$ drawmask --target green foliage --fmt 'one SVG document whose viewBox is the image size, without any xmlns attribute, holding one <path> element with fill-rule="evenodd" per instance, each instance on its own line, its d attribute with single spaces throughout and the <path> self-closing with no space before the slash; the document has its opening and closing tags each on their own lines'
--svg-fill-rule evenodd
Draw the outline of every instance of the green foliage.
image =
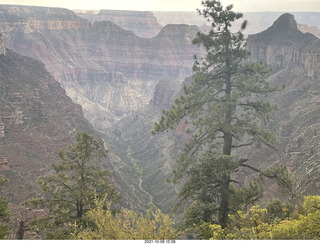
<svg viewBox="0 0 320 244">
<path fill-rule="evenodd" d="M 303 205 L 303 214 L 296 213 L 295 218 L 289 219 L 288 216 L 288 212 L 293 211 L 292 207 L 285 203 L 275 200 L 268 204 L 266 208 L 261 208 L 256 205 L 252 207 L 248 214 L 239 211 L 235 214 L 230 216 L 229 221 L 230 219 L 229 225 L 223 229 L 218 225 L 213 225 L 209 223 L 202 223 L 198 228 L 198 232 L 201 238 L 205 239 L 236 240 L 258 239 L 261 240 L 265 239 L 276 240 L 303 240 L 320 239 L 320 225 L 319 221 L 320 217 L 320 196 L 306 196 Z M 290 209 L 286 209 L 284 206 L 289 206 Z"/>
<path fill-rule="evenodd" d="M 274 199 L 266 205 L 266 208 L 268 212 L 269 217 L 273 220 L 280 220 L 289 219 L 290 215 L 291 214 L 292 214 L 294 210 L 293 206 L 289 203 L 288 202 L 286 203 L 281 202 L 279 199 Z"/>
<path fill-rule="evenodd" d="M 96 199 L 96 207 L 88 212 L 86 215 L 95 225 L 89 228 L 84 228 L 77 226 L 74 236 L 78 239 L 87 240 L 154 240 L 177 239 L 178 234 L 173 227 L 173 222 L 168 215 L 163 214 L 158 208 L 155 212 L 148 210 L 146 214 L 138 214 L 131 210 L 127 210 L 125 209 L 118 212 L 114 215 L 110 209 L 110 203 L 108 208 L 104 208 L 105 201 L 103 200 Z"/>
<path fill-rule="evenodd" d="M 44 209 L 49 213 L 44 217 L 40 217 L 32 221 L 29 225 L 32 229 L 47 230 L 47 239 L 66 239 L 70 238 L 71 225 L 76 221 L 82 224 L 89 224 L 85 217 L 85 213 L 89 211 L 94 205 L 94 196 L 102 197 L 108 193 L 108 200 L 115 202 L 121 197 L 115 190 L 115 187 L 110 184 L 110 172 L 97 166 L 97 160 L 106 156 L 107 152 L 101 139 L 95 140 L 91 134 L 78 132 L 76 136 L 76 145 L 70 145 L 66 150 L 61 149 L 58 154 L 62 162 L 52 164 L 55 174 L 47 175 L 39 178 L 38 182 L 45 194 L 45 198 L 33 198 L 28 200 L 25 204 L 31 209 Z"/>
<path fill-rule="evenodd" d="M 9 210 L 8 209 L 8 202 L 6 198 L 2 196 L 0 196 L 0 239 L 7 239 L 9 234 L 10 234 L 10 228 L 8 224 L 11 214 Z M 2 175 L 0 175 L 0 189 L 8 180 L 2 177 Z"/>
<path fill-rule="evenodd" d="M 232 5 L 223 8 L 220 1 L 212 0 L 202 1 L 203 9 L 198 12 L 211 23 L 212 29 L 207 33 L 199 32 L 193 41 L 194 45 L 203 46 L 207 53 L 201 58 L 195 57 L 193 81 L 190 86 L 184 86 L 183 95 L 176 99 L 171 109 L 163 112 L 159 122 L 154 125 L 153 134 L 172 129 L 182 121 L 189 127 L 185 131 L 191 134 L 191 138 L 185 145 L 183 152 L 179 155 L 176 168 L 173 172 L 171 182 L 175 183 L 182 179 L 188 178 L 180 194 L 181 200 L 188 200 L 197 201 L 196 205 L 200 206 L 218 203 L 218 208 L 214 206 L 205 209 L 213 209 L 209 215 L 213 222 L 214 218 L 225 228 L 232 199 L 241 199 L 242 206 L 251 203 L 261 195 L 261 187 L 256 183 L 251 183 L 246 190 L 237 190 L 233 185 L 233 173 L 241 167 L 254 168 L 243 164 L 247 159 L 238 159 L 232 149 L 265 145 L 272 146 L 276 141 L 275 134 L 262 127 L 272 120 L 272 113 L 279 108 L 264 99 L 267 95 L 278 90 L 269 86 L 266 77 L 270 70 L 262 63 L 253 64 L 242 62 L 248 58 L 249 53 L 245 48 L 245 41 L 243 32 L 247 24 L 245 20 L 237 32 L 231 32 L 230 29 L 234 22 L 242 18 L 242 14 L 233 12 Z M 191 216 L 196 216 L 191 210 L 187 213 Z M 232 196 L 235 191 L 238 193 L 236 197 Z M 247 195 L 241 197 L 240 192 Z M 218 214 L 218 217 L 211 217 Z M 244 199 L 248 199 L 245 204 Z M 196 210 L 194 204 L 192 208 Z"/>
<path fill-rule="evenodd" d="M 261 175 L 267 177 L 267 178 L 276 179 L 283 195 L 290 195 L 291 198 L 298 196 L 299 194 L 300 193 L 296 192 L 295 186 L 295 182 L 289 175 L 287 171 L 286 166 L 282 165 L 280 165 L 268 169 L 261 172 Z"/>
</svg>

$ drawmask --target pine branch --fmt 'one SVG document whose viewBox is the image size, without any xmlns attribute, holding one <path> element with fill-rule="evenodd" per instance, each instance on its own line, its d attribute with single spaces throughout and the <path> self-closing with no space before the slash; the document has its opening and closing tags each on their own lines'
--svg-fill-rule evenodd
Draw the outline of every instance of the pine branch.
<svg viewBox="0 0 320 244">
<path fill-rule="evenodd" d="M 248 168 L 258 173 L 261 173 L 262 171 L 252 166 L 247 164 L 241 163 L 240 166 Z"/>
<path fill-rule="evenodd" d="M 238 148 L 248 146 L 250 146 L 254 144 L 251 142 L 249 143 L 237 145 L 232 145 L 232 148 Z"/>
</svg>

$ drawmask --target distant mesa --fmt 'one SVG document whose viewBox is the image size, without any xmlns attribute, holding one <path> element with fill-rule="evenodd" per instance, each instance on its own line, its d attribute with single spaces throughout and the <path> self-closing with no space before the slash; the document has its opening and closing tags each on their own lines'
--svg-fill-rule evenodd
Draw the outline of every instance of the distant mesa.
<svg viewBox="0 0 320 244">
<path fill-rule="evenodd" d="M 152 12 L 148 11 L 137 11 L 115 10 L 111 10 L 89 11 L 79 11 L 75 10 L 77 15 L 88 20 L 93 23 L 99 21 L 110 21 L 118 25 L 124 29 L 133 31 L 137 36 L 148 38 L 156 36 L 160 31 L 162 29 L 162 25 L 159 24 L 156 18 Z"/>
</svg>

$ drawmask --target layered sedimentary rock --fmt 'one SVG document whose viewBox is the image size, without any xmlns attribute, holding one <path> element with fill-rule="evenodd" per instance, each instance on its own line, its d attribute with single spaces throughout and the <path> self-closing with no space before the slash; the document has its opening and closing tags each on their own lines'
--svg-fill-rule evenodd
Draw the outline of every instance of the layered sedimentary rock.
<svg viewBox="0 0 320 244">
<path fill-rule="evenodd" d="M 92 23 L 97 21 L 101 22 L 102 21 L 109 21 L 114 23 L 118 25 L 124 29 L 133 31 L 136 35 L 148 38 L 156 36 L 160 31 L 162 27 L 157 21 L 153 13 L 149 11 L 136 11 L 114 10 L 101 10 L 99 11 L 74 11 L 81 17 L 87 19 Z"/>
<path fill-rule="evenodd" d="M 0 55 L 0 174 L 10 181 L 2 189 L 4 194 L 8 199 L 12 213 L 11 222 L 13 230 L 17 228 L 16 224 L 21 220 L 29 220 L 39 214 L 35 212 L 30 213 L 25 209 L 23 202 L 32 197 L 40 197 L 44 195 L 36 181 L 38 177 L 53 172 L 52 163 L 59 162 L 58 149 L 74 144 L 75 135 L 77 131 L 84 131 L 103 138 L 111 138 L 107 135 L 99 133 L 93 130 L 93 126 L 85 119 L 82 108 L 79 104 L 75 104 L 66 94 L 66 92 L 47 70 L 41 62 L 25 56 L 21 56 L 7 48 L 6 55 Z M 149 194 L 139 189 L 139 181 L 133 175 L 135 171 L 134 167 L 121 161 L 111 150 L 107 158 L 95 163 L 112 172 L 111 180 L 118 191 L 122 193 L 121 206 L 141 211 L 148 208 Z M 107 142 L 106 147 L 110 148 Z"/>
<path fill-rule="evenodd" d="M 248 37 L 247 42 L 248 48 L 251 53 L 251 61 L 262 61 L 269 65 L 273 68 L 274 72 L 283 69 L 290 69 L 294 72 L 298 73 L 305 72 L 308 77 L 318 78 L 320 67 L 319 44 L 319 39 L 313 35 L 308 33 L 302 33 L 297 27 L 297 23 L 293 15 L 289 14 L 284 14 L 278 18 L 270 28 L 258 34 Z"/>
<path fill-rule="evenodd" d="M 157 83 L 157 84 L 155 88 L 153 98 L 150 102 L 152 105 L 161 107 L 164 109 L 170 109 L 170 108 L 172 104 L 172 99 L 176 97 L 180 93 L 181 89 L 181 82 L 177 80 L 162 80 Z"/>
<path fill-rule="evenodd" d="M 319 151 L 320 139 L 319 133 L 320 125 L 319 107 L 320 81 L 320 40 L 311 34 L 305 34 L 298 30 L 296 21 L 293 15 L 289 14 L 284 14 L 278 18 L 270 28 L 263 32 L 248 38 L 248 49 L 252 52 L 251 61 L 263 61 L 273 68 L 273 72 L 269 79 L 271 84 L 279 86 L 285 85 L 285 88 L 270 99 L 280 105 L 281 110 L 276 116 L 271 128 L 275 131 L 278 137 L 277 151 L 262 149 L 254 154 L 250 163 L 256 163 L 258 162 L 266 164 L 280 163 L 286 165 L 293 177 L 295 177 L 298 189 L 305 194 L 319 194 L 319 170 L 319 159 L 317 151 Z"/>
<path fill-rule="evenodd" d="M 157 36 L 149 39 L 139 37 L 131 31 L 124 30 L 114 23 L 103 21 L 92 24 L 87 20 L 81 18 L 71 11 L 57 8 L 23 7 L 0 5 L 1 20 L 0 25 L 5 44 L 19 53 L 41 60 L 49 71 L 62 85 L 73 100 L 83 106 L 86 117 L 100 129 L 106 128 L 119 119 L 149 103 L 152 97 L 154 86 L 159 79 L 182 79 L 191 74 L 191 68 L 193 64 L 193 55 L 199 52 L 197 47 L 193 46 L 191 42 L 198 30 L 197 26 L 179 25 L 169 25 L 163 28 Z M 34 22 L 45 23 L 39 25 Z"/>
<path fill-rule="evenodd" d="M 155 11 L 154 14 L 158 21 L 161 25 L 165 25 L 169 23 L 174 24 L 186 24 L 195 25 L 199 26 L 210 25 L 203 17 L 198 15 L 197 11 L 191 12 L 168 12 L 160 11 L 162 12 Z M 245 35 L 251 34 L 255 34 L 265 30 L 272 25 L 275 20 L 284 13 L 280 12 L 244 12 L 244 19 L 248 20 L 248 25 L 244 33 Z M 317 35 L 318 31 L 316 30 L 320 28 L 320 13 L 314 12 L 295 12 L 291 13 L 296 17 L 297 22 L 301 24 L 298 27 L 301 31 L 306 32 L 310 32 Z M 305 24 L 312 27 L 313 28 L 306 28 Z M 241 21 L 238 21 L 238 28 L 241 23 Z"/>
</svg>

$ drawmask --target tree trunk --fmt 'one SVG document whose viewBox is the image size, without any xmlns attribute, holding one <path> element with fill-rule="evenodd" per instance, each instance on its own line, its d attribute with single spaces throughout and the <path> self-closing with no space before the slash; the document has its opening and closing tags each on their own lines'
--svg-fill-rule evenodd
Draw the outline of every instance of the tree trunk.
<svg viewBox="0 0 320 244">
<path fill-rule="evenodd" d="M 228 222 L 229 206 L 229 197 L 230 193 L 229 191 L 230 179 L 230 175 L 226 174 L 224 175 L 223 176 L 221 182 L 221 197 L 220 202 L 219 215 L 218 220 L 221 227 L 221 228 L 225 228 L 226 227 Z"/>
<path fill-rule="evenodd" d="M 17 240 L 23 240 L 24 238 L 24 234 L 25 230 L 24 221 L 21 220 L 19 224 L 19 227 L 17 232 L 16 235 Z"/>
<path fill-rule="evenodd" d="M 228 222 L 229 206 L 229 201 L 230 193 L 229 189 L 230 185 L 230 173 L 228 172 L 229 168 L 225 168 L 226 172 L 221 178 L 221 182 L 220 203 L 218 220 L 221 228 L 225 228 Z M 228 127 L 232 125 L 232 113 L 233 109 L 230 104 L 228 104 L 225 114 L 225 124 L 228 125 L 227 129 L 224 133 L 224 137 L 223 152 L 224 155 L 231 155 L 232 145 L 232 139 L 233 141 L 232 133 L 230 132 Z M 225 79 L 226 89 L 226 99 L 229 103 L 232 90 L 231 79 L 231 68 L 230 61 L 227 57 L 226 62 L 226 75 Z M 227 42 L 226 47 L 226 52 L 229 53 L 229 47 Z M 228 28 L 226 25 L 226 31 Z"/>
</svg>

